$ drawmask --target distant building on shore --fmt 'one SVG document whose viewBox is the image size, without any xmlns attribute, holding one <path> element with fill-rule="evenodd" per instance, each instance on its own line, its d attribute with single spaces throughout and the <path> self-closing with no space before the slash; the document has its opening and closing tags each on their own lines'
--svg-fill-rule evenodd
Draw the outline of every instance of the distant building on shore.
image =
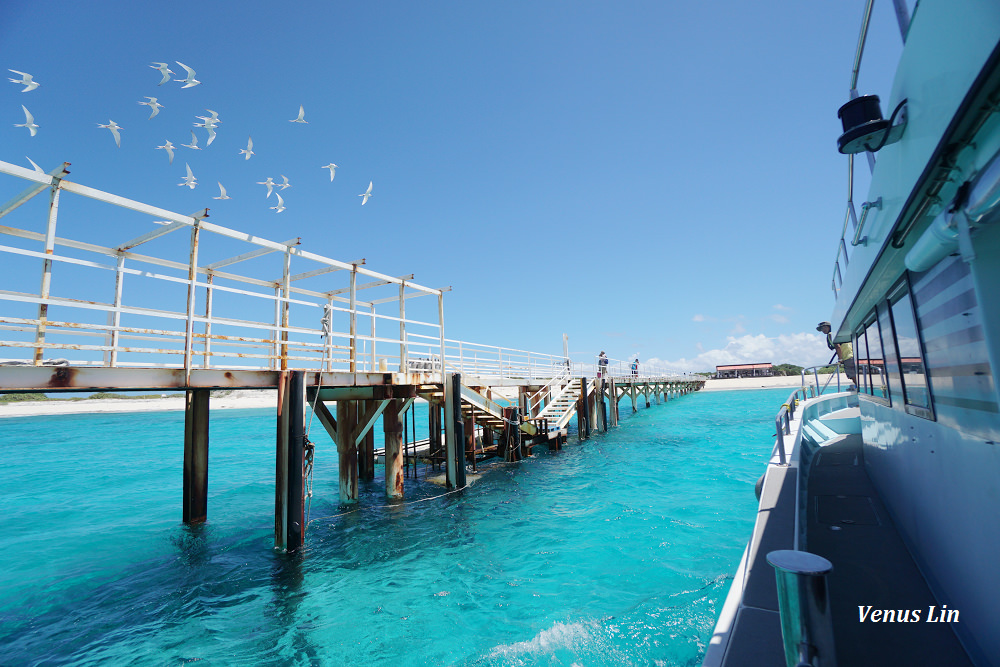
<svg viewBox="0 0 1000 667">
<path fill-rule="evenodd" d="M 716 366 L 715 378 L 719 379 L 728 378 L 757 377 L 774 376 L 773 363 L 757 363 L 753 364 L 721 365 Z"/>
</svg>

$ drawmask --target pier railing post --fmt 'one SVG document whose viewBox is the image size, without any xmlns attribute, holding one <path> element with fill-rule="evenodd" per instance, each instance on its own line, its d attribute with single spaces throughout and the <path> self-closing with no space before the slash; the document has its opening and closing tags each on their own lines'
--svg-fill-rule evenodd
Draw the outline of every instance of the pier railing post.
<svg viewBox="0 0 1000 667">
<path fill-rule="evenodd" d="M 186 393 L 185 414 L 183 487 L 183 521 L 190 524 L 201 523 L 207 520 L 207 493 L 209 430 L 209 403 L 210 391 L 206 389 L 188 389 Z"/>
</svg>

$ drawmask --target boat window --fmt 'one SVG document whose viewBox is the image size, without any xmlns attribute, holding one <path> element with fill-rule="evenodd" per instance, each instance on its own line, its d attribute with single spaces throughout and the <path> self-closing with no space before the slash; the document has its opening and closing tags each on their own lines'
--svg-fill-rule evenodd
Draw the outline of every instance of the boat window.
<svg viewBox="0 0 1000 667">
<path fill-rule="evenodd" d="M 861 376 L 862 389 L 865 393 L 877 398 L 888 399 L 888 390 L 885 380 L 885 363 L 878 322 L 873 313 L 872 318 L 866 325 L 863 332 L 859 332 L 858 371 Z"/>
<path fill-rule="evenodd" d="M 877 308 L 879 326 L 883 335 L 885 366 L 885 372 L 884 376 L 888 386 L 890 400 L 896 400 L 903 395 L 900 372 L 898 352 L 891 333 L 893 330 L 888 302 L 882 302 Z"/>
<path fill-rule="evenodd" d="M 929 409 L 930 403 L 926 372 L 912 303 L 909 290 L 904 282 L 890 298 L 891 316 L 898 354 L 905 401 L 906 405 Z"/>
</svg>

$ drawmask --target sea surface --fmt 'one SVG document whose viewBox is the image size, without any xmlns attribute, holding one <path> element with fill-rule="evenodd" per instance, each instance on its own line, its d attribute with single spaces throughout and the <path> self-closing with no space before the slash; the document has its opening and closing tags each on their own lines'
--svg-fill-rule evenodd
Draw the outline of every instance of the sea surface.
<svg viewBox="0 0 1000 667">
<path fill-rule="evenodd" d="M 523 462 L 480 465 L 481 477 L 467 489 L 449 493 L 426 479 L 427 469 L 406 480 L 406 499 L 387 501 L 379 465 L 374 483 L 362 483 L 358 506 L 338 507 L 336 450 L 316 419 L 309 434 L 317 445 L 306 549 L 292 556 L 273 551 L 275 418 L 271 410 L 216 410 L 210 415 L 209 522 L 195 529 L 181 524 L 183 412 L 0 418 L 0 665 L 699 665 L 749 534 L 756 505 L 754 487 L 772 447 L 774 416 L 790 389 L 696 393 L 631 414 L 629 400 L 621 401 L 621 426 L 580 443 L 573 435 L 562 452 L 539 452 Z M 417 415 L 417 438 L 425 437 L 426 410 Z"/>
</svg>

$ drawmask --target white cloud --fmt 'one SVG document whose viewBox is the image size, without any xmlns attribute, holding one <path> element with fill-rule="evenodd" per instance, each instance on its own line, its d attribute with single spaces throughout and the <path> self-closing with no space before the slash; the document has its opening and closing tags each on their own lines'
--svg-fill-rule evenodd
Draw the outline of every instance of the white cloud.
<svg viewBox="0 0 1000 667">
<path fill-rule="evenodd" d="M 692 321 L 697 322 L 704 322 L 706 319 L 704 315 L 700 314 L 696 314 L 692 317 Z"/>
<path fill-rule="evenodd" d="M 733 336 L 728 337 L 728 342 L 724 348 L 703 351 L 692 359 L 683 358 L 676 360 L 649 359 L 649 363 L 663 366 L 683 372 L 714 371 L 716 365 L 770 362 L 776 364 L 789 363 L 807 367 L 827 363 L 832 355 L 825 344 L 825 337 L 815 333 L 798 333 L 773 337 L 762 335 L 745 335 L 738 338 Z"/>
<path fill-rule="evenodd" d="M 787 324 L 790 320 L 785 316 L 777 313 L 773 313 L 768 318 L 779 324 Z"/>
<path fill-rule="evenodd" d="M 793 309 L 792 307 L 788 307 L 781 304 L 774 304 L 773 309 L 781 311 L 792 311 Z"/>
<path fill-rule="evenodd" d="M 742 323 L 743 322 L 737 322 L 733 329 L 729 332 L 731 336 L 738 334 L 742 334 L 746 332 L 746 330 Z"/>
</svg>

